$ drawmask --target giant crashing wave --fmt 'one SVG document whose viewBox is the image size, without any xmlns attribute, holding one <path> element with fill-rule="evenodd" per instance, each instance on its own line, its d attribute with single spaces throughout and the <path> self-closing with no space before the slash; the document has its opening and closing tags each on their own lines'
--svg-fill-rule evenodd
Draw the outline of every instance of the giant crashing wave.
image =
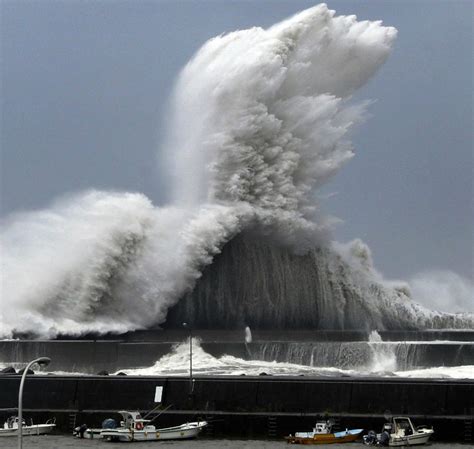
<svg viewBox="0 0 474 449">
<path fill-rule="evenodd" d="M 13 215 L 2 220 L 2 282 L 0 334 L 5 337 L 26 333 L 50 337 L 61 334 L 122 332 L 165 324 L 172 327 L 187 319 L 198 326 L 230 328 L 246 325 L 271 328 L 381 329 L 443 327 L 474 327 L 473 315 L 431 312 L 411 301 L 406 285 L 388 286 L 371 266 L 370 250 L 358 240 L 344 246 L 330 240 L 331 219 L 320 214 L 314 194 L 354 155 L 347 135 L 352 126 L 363 121 L 368 103 L 351 104 L 351 95 L 372 77 L 388 56 L 397 31 L 378 22 L 357 21 L 355 16 L 337 16 L 322 3 L 268 29 L 254 28 L 222 35 L 207 42 L 182 71 L 174 90 L 167 142 L 163 151 L 171 176 L 172 200 L 169 207 L 155 207 L 143 194 L 90 191 L 59 200 L 50 209 Z"/>
</svg>

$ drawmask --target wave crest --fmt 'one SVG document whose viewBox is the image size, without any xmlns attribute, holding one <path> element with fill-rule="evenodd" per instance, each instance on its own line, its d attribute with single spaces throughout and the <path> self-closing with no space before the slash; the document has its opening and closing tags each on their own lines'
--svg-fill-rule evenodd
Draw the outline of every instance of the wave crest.
<svg viewBox="0 0 474 449">
<path fill-rule="evenodd" d="M 256 28 L 226 34 L 210 40 L 201 48 L 181 73 L 172 98 L 171 125 L 164 152 L 169 169 L 173 176 L 171 207 L 157 208 L 142 194 L 89 191 L 58 202 L 51 209 L 8 217 L 2 224 L 2 301 L 1 331 L 6 337 L 22 331 L 51 336 L 59 333 L 120 332 L 156 325 L 165 321 L 168 308 L 193 289 L 205 266 L 209 265 L 225 244 L 243 230 L 254 229 L 299 250 L 316 247 L 327 234 L 330 220 L 318 212 L 315 191 L 333 176 L 353 154 L 349 136 L 350 129 L 365 118 L 368 103 L 352 104 L 350 95 L 370 79 L 387 57 L 396 34 L 395 28 L 382 26 L 381 22 L 357 21 L 355 16 L 337 16 L 323 4 L 302 12 L 268 29 Z M 360 261 L 352 274 L 339 278 L 333 273 L 321 285 L 331 284 L 332 290 L 356 292 L 358 302 L 380 300 L 378 306 L 367 305 L 374 313 L 373 322 L 383 323 L 387 304 L 396 309 L 403 291 L 379 286 L 372 276 L 370 251 L 360 244 L 351 250 L 351 259 Z M 331 304 L 329 295 L 311 300 L 324 302 L 318 309 L 338 308 L 337 324 L 348 295 L 340 293 L 341 303 Z M 421 309 L 414 309 L 409 323 L 417 323 Z M 345 273 L 351 266 L 351 260 L 336 270 Z M 330 266 L 337 256 L 333 255 L 323 265 Z M 334 278 L 343 284 L 334 287 Z M 399 316 L 407 311 L 402 306 Z"/>
</svg>

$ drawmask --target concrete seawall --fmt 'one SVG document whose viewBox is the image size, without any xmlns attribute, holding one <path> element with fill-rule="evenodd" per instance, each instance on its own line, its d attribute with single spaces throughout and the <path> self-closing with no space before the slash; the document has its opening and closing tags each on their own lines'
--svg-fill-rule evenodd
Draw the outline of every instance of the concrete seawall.
<svg viewBox="0 0 474 449">
<path fill-rule="evenodd" d="M 156 405 L 154 401 L 156 386 L 163 387 L 163 407 L 172 404 L 172 408 L 160 418 L 160 425 L 174 424 L 193 417 L 205 417 L 214 421 L 208 432 L 215 435 L 254 436 L 277 436 L 311 427 L 317 416 L 336 417 L 341 428 L 359 426 L 369 429 L 381 425 L 388 410 L 392 415 L 407 415 L 415 419 L 416 424 L 433 424 L 439 439 L 463 442 L 474 419 L 474 382 L 466 380 L 455 381 L 422 379 L 324 378 L 256 376 L 206 376 L 194 378 L 194 394 L 189 397 L 189 379 L 173 377 L 78 376 L 35 375 L 27 378 L 24 395 L 24 407 L 26 415 L 36 417 L 57 416 L 59 428 L 66 431 L 72 424 L 86 422 L 90 425 L 98 425 L 104 417 L 110 416 L 122 409 L 152 410 Z M 3 419 L 16 411 L 20 375 L 1 375 L 0 380 L 0 414 Z"/>
<path fill-rule="evenodd" d="M 123 369 L 151 366 L 165 354 L 169 354 L 174 345 L 184 342 L 189 335 L 184 329 L 136 331 L 120 335 L 90 336 L 78 339 L 37 340 L 33 339 L 11 340 L 0 340 L 0 362 L 7 365 L 25 363 L 39 356 L 48 355 L 53 360 L 48 370 L 92 374 L 102 371 L 114 372 Z M 216 357 L 226 354 L 245 359 L 288 362 L 308 365 L 312 359 L 315 366 L 330 366 L 342 368 L 352 368 L 368 362 L 371 350 L 368 331 L 309 330 L 279 331 L 252 330 L 253 342 L 246 345 L 244 331 L 234 331 L 195 329 L 192 334 L 199 340 L 204 351 Z M 393 342 L 393 349 L 399 369 L 413 369 L 419 367 L 474 365 L 474 330 L 456 331 L 430 331 L 379 331 L 380 336 L 385 343 Z M 334 359 L 334 355 L 339 355 L 341 360 Z"/>
</svg>

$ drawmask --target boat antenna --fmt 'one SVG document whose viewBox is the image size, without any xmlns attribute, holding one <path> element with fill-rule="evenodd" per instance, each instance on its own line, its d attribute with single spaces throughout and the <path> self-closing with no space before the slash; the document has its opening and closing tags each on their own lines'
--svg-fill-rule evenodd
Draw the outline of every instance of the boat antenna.
<svg viewBox="0 0 474 449">
<path fill-rule="evenodd" d="M 148 413 L 147 411 L 146 415 L 142 418 L 145 419 L 156 410 L 164 404 L 159 403 L 161 404 L 159 404 L 151 410 Z M 163 410 L 165 410 L 171 406 L 168 406 L 168 407 Z"/>
<path fill-rule="evenodd" d="M 160 415 L 173 406 L 173 404 L 171 404 L 169 405 L 158 414 L 149 421 L 152 422 L 160 416 Z M 147 416 L 149 415 L 148 413 Z"/>
</svg>

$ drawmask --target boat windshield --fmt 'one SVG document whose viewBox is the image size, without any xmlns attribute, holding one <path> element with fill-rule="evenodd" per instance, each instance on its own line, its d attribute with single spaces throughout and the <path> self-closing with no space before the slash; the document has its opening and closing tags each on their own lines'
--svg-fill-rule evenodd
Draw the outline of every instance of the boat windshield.
<svg viewBox="0 0 474 449">
<path fill-rule="evenodd" d="M 405 435 L 406 434 L 413 433 L 413 427 L 409 419 L 407 418 L 399 418 L 395 420 L 395 429 L 398 430 L 404 430 Z"/>
<path fill-rule="evenodd" d="M 328 421 L 326 422 L 317 422 L 314 429 L 314 433 L 319 434 L 326 434 L 331 432 L 331 428 L 332 426 L 330 422 Z"/>
</svg>

